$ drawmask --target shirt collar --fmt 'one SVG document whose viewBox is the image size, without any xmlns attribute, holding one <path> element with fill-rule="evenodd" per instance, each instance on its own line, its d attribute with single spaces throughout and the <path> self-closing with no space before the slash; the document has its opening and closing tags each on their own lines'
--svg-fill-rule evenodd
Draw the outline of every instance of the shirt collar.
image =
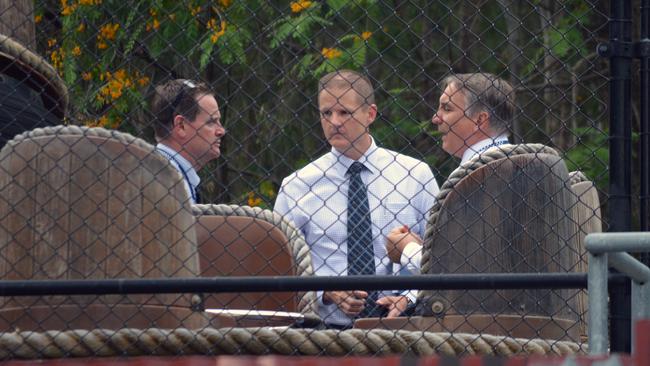
<svg viewBox="0 0 650 366">
<path fill-rule="evenodd" d="M 173 149 L 162 143 L 157 143 L 156 148 L 169 155 L 182 171 L 183 175 L 187 177 L 188 182 L 194 190 L 198 186 L 200 182 L 200 178 L 190 162 L 181 155 L 180 153 Z"/>
<path fill-rule="evenodd" d="M 377 156 L 375 153 L 378 148 L 373 137 L 369 135 L 371 139 L 371 145 L 367 150 L 358 160 L 354 160 L 346 156 L 342 153 L 332 147 L 331 152 L 336 160 L 334 165 L 340 165 L 340 167 L 345 173 L 355 161 L 362 163 L 371 173 L 375 173 L 378 165 L 376 161 Z"/>
<path fill-rule="evenodd" d="M 471 146 L 464 152 L 461 161 L 461 165 L 476 155 L 486 150 L 491 147 L 505 144 L 509 143 L 507 135 L 499 135 L 501 136 L 485 139 L 480 141 L 476 143 Z"/>
</svg>

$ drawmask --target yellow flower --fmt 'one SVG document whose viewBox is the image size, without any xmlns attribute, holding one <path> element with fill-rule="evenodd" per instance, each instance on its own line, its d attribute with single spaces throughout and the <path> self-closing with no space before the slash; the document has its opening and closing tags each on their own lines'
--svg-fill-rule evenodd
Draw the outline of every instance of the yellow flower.
<svg viewBox="0 0 650 366">
<path fill-rule="evenodd" d="M 232 0 L 219 0 L 218 3 L 224 8 L 226 8 L 230 6 L 232 2 Z"/>
<path fill-rule="evenodd" d="M 255 196 L 254 192 L 250 191 L 252 192 L 248 192 L 248 206 L 249 206 L 253 207 L 258 206 L 262 203 L 262 199 L 258 197 L 255 197 Z"/>
<path fill-rule="evenodd" d="M 168 17 L 170 20 L 175 21 L 176 17 L 176 14 L 174 13 L 172 13 L 168 15 Z"/>
<path fill-rule="evenodd" d="M 373 33 L 369 31 L 364 31 L 363 33 L 362 31 L 361 38 L 363 40 L 367 40 L 371 37 Z"/>
<path fill-rule="evenodd" d="M 137 83 L 142 87 L 146 86 L 150 81 L 150 78 L 146 76 L 143 76 L 137 80 Z"/>
<path fill-rule="evenodd" d="M 61 6 L 62 10 L 61 13 L 63 16 L 67 16 L 72 14 L 75 10 L 77 6 L 77 4 L 68 5 L 68 1 L 66 0 L 61 0 Z"/>
<path fill-rule="evenodd" d="M 340 57 L 342 55 L 342 51 L 336 48 L 323 48 L 321 52 L 322 56 L 328 59 L 332 59 Z"/>
<path fill-rule="evenodd" d="M 120 24 L 118 23 L 112 24 L 114 23 L 107 23 L 100 28 L 100 33 L 98 37 L 101 37 L 107 40 L 114 40 L 118 29 L 120 28 Z"/>
<path fill-rule="evenodd" d="M 226 21 L 221 21 L 220 24 L 220 29 L 218 30 L 217 31 L 215 25 L 216 21 L 215 19 L 211 19 L 208 23 L 208 28 L 214 30 L 214 31 L 210 37 L 210 39 L 213 44 L 217 42 L 219 38 L 223 36 L 225 33 L 227 25 Z"/>
<path fill-rule="evenodd" d="M 86 28 L 85 23 L 79 23 L 81 24 L 77 27 L 76 31 L 80 33 L 84 32 Z"/>
<path fill-rule="evenodd" d="M 156 17 L 155 19 L 154 17 L 152 26 L 154 30 L 158 30 L 160 26 L 160 23 Z"/>
<path fill-rule="evenodd" d="M 65 57 L 65 53 L 63 49 L 59 49 L 57 50 L 53 50 L 51 53 L 50 57 L 53 65 L 55 69 L 62 70 L 63 65 L 63 61 Z"/>
<path fill-rule="evenodd" d="M 195 7 L 189 6 L 190 13 L 192 17 L 194 17 L 200 13 L 202 9 L 202 7 L 201 6 L 197 6 Z"/>
<path fill-rule="evenodd" d="M 48 48 L 52 48 L 53 47 L 57 44 L 57 40 L 55 39 L 48 39 L 47 42 Z"/>
<path fill-rule="evenodd" d="M 81 76 L 83 80 L 88 81 L 92 79 L 92 73 L 90 72 L 82 72 Z"/>
<path fill-rule="evenodd" d="M 312 1 L 306 0 L 298 0 L 300 1 L 295 1 L 290 3 L 290 7 L 292 12 L 295 13 L 299 13 L 307 9 L 313 5 Z"/>
<path fill-rule="evenodd" d="M 127 75 L 126 71 L 123 69 L 119 69 L 113 76 L 114 78 L 118 80 L 122 80 L 126 79 Z"/>
<path fill-rule="evenodd" d="M 36 15 L 34 18 L 34 22 L 37 24 L 41 22 L 43 17 L 42 15 Z"/>
<path fill-rule="evenodd" d="M 99 91 L 97 95 L 97 100 L 102 103 L 106 102 L 115 101 L 121 97 L 126 89 L 131 89 L 133 86 L 133 82 L 125 69 L 120 69 L 114 73 L 108 72 L 104 74 L 100 74 L 100 81 L 106 79 L 106 83 Z"/>
<path fill-rule="evenodd" d="M 103 41 L 99 41 L 97 44 L 97 48 L 101 50 L 107 49 L 108 47 L 107 43 Z"/>
<path fill-rule="evenodd" d="M 75 46 L 72 51 L 72 55 L 77 57 L 81 55 L 81 48 L 79 46 Z"/>
</svg>

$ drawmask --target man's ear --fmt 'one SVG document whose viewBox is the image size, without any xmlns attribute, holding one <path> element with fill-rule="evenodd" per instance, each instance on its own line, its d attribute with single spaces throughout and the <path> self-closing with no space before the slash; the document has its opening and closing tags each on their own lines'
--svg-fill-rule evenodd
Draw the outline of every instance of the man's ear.
<svg viewBox="0 0 650 366">
<path fill-rule="evenodd" d="M 370 104 L 368 107 L 367 115 L 368 121 L 368 126 L 372 124 L 376 118 L 377 116 L 377 106 L 374 104 Z"/>
<path fill-rule="evenodd" d="M 477 125 L 479 130 L 484 132 L 487 133 L 491 131 L 490 120 L 490 116 L 488 112 L 486 111 L 482 111 L 478 113 L 476 120 Z"/>
<path fill-rule="evenodd" d="M 176 115 L 173 120 L 172 133 L 180 137 L 185 137 L 186 133 L 185 119 L 184 117 L 180 115 Z"/>
</svg>

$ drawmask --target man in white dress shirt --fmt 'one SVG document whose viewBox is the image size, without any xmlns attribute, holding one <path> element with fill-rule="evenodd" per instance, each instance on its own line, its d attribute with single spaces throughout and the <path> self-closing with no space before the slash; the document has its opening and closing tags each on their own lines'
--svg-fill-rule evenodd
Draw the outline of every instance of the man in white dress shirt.
<svg viewBox="0 0 650 366">
<path fill-rule="evenodd" d="M 494 75 L 485 73 L 452 74 L 443 80 L 442 85 L 444 89 L 439 101 L 439 108 L 431 120 L 442 134 L 442 147 L 448 153 L 461 159 L 461 165 L 490 148 L 510 143 L 508 137 L 516 107 L 514 90 L 508 82 Z M 386 248 L 392 262 L 400 263 L 413 273 L 419 273 L 421 258 L 422 236 L 405 226 L 392 228 L 386 243 Z"/>
<path fill-rule="evenodd" d="M 226 132 L 220 121 L 221 117 L 218 105 L 213 92 L 204 84 L 184 79 L 175 79 L 156 87 L 151 109 L 155 120 L 154 129 L 157 142 L 156 151 L 168 160 L 179 172 L 183 178 L 185 187 L 191 203 L 198 203 L 199 199 L 198 187 L 200 179 L 197 173 L 208 162 L 219 157 L 221 153 L 220 148 L 221 140 Z"/>
<path fill-rule="evenodd" d="M 325 75 L 319 82 L 318 99 L 321 125 L 326 139 L 332 147 L 331 151 L 284 179 L 274 207 L 275 211 L 294 223 L 302 231 L 311 250 L 312 263 L 317 276 L 343 276 L 348 274 L 349 267 L 349 230 L 348 213 L 355 210 L 348 207 L 348 196 L 353 174 L 359 174 L 367 192 L 371 232 L 371 241 L 366 248 L 374 254 L 374 273 L 378 275 L 399 274 L 400 266 L 393 266 L 386 254 L 384 242 L 389 230 L 397 225 L 409 225 L 415 233 L 423 234 L 428 212 L 438 192 L 438 187 L 431 170 L 424 162 L 377 146 L 368 129 L 378 115 L 371 83 L 365 76 L 351 70 L 343 70 Z M 414 298 L 413 293 L 388 291 L 378 293 L 360 289 L 356 291 L 318 291 L 320 316 L 328 327 L 346 328 L 351 326 L 354 319 L 365 314 L 364 308 L 384 308 L 386 317 L 398 316 Z M 361 173 L 351 173 L 350 167 L 363 164 Z M 377 297 L 376 303 L 372 298 L 371 293 Z"/>
</svg>

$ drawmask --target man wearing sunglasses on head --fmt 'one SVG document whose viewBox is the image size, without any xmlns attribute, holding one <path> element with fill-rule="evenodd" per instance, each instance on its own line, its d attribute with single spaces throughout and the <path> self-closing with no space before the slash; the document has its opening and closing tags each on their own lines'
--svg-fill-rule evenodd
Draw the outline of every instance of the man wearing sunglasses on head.
<svg viewBox="0 0 650 366">
<path fill-rule="evenodd" d="M 151 109 L 155 120 L 154 129 L 157 142 L 156 150 L 169 161 L 182 175 L 191 203 L 199 203 L 199 193 L 197 189 L 200 181 L 197 172 L 209 162 L 220 156 L 221 141 L 226 132 L 220 121 L 221 117 L 218 104 L 213 92 L 205 84 L 183 79 L 175 79 L 167 82 L 156 87 Z"/>
</svg>

